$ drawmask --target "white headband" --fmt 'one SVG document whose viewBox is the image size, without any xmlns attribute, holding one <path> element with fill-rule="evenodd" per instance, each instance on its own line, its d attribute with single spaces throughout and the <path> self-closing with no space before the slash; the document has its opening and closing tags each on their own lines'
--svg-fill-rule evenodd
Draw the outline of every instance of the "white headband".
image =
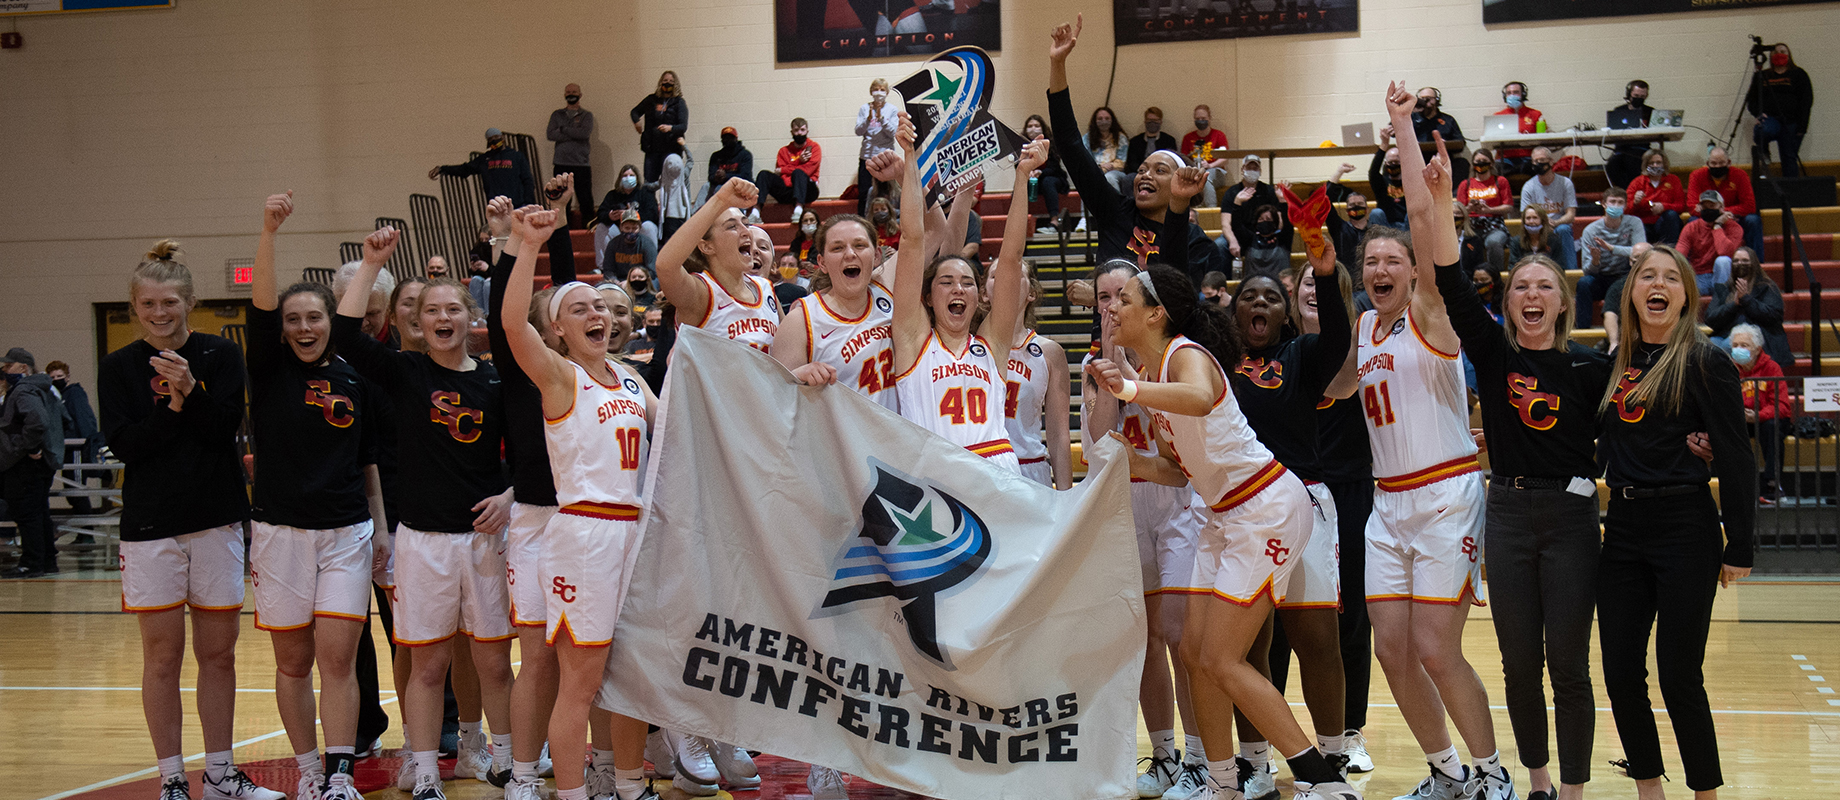
<svg viewBox="0 0 1840 800">
<path fill-rule="evenodd" d="M 1149 272 L 1145 270 L 1137 273 L 1133 276 L 1140 284 L 1151 300 L 1155 302 L 1158 306 L 1162 305 L 1161 301 L 1154 286 Z"/>
<path fill-rule="evenodd" d="M 553 322 L 557 319 L 561 305 L 566 294 L 577 287 L 584 288 L 594 292 L 594 287 L 579 281 L 572 281 L 557 288 L 550 298 L 548 304 L 549 321 Z"/>
</svg>

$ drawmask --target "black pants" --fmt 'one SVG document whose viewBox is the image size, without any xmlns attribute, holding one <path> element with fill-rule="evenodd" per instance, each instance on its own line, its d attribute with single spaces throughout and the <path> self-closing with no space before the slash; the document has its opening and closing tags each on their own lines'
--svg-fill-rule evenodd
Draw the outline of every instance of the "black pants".
<svg viewBox="0 0 1840 800">
<path fill-rule="evenodd" d="M 758 173 L 755 181 L 759 191 L 759 199 L 763 204 L 767 196 L 782 204 L 808 204 L 818 197 L 818 187 L 803 170 L 794 169 L 790 174 L 790 184 L 783 180 L 779 173 L 764 170 Z M 798 225 L 798 220 L 792 220 L 794 225 Z"/>
<path fill-rule="evenodd" d="M 1722 555 L 1722 536 L 1717 509 L 1708 489 L 1695 494 L 1640 500 L 1611 499 L 1598 574 L 1598 618 L 1606 688 L 1631 777 L 1640 780 L 1661 776 L 1664 770 L 1656 724 L 1648 690 L 1647 654 L 1651 631 L 1654 636 L 1660 687 L 1685 769 L 1687 786 L 1694 791 L 1713 790 L 1722 784 L 1717 739 L 1703 680 L 1703 662 Z"/>
<path fill-rule="evenodd" d="M 1062 197 L 1068 190 L 1065 181 L 1058 176 L 1044 175 L 1037 180 L 1037 196 L 1043 201 L 1050 225 L 1054 222 L 1060 213 Z"/>
<path fill-rule="evenodd" d="M 856 215 L 865 217 L 869 215 L 867 209 L 876 184 L 866 165 L 866 160 L 859 159 L 856 181 L 858 193 Z M 794 220 L 795 226 L 798 221 Z"/>
<path fill-rule="evenodd" d="M 596 195 L 594 195 L 592 185 L 592 167 L 585 165 L 570 165 L 554 164 L 552 172 L 553 176 L 571 172 L 574 177 L 575 205 L 579 212 L 582 224 L 585 228 L 592 222 L 595 212 Z"/>
<path fill-rule="evenodd" d="M 1642 174 L 1642 160 L 1647 146 L 1626 149 L 1619 147 L 1604 161 L 1604 172 L 1611 185 L 1620 188 L 1627 188 L 1634 179 Z"/>
<path fill-rule="evenodd" d="M 41 459 L 23 457 L 15 465 L 0 473 L 8 515 L 16 523 L 21 547 L 20 567 L 40 572 L 57 572 L 55 537 L 50 517 L 49 499 L 54 471 Z"/>
<path fill-rule="evenodd" d="M 384 676 L 384 670 L 392 670 L 395 650 L 391 647 L 391 667 L 380 664 L 373 639 L 372 617 L 367 614 L 356 654 L 355 672 L 360 696 L 356 744 L 362 751 L 389 729 L 389 716 L 380 705 L 380 686 Z M 389 639 L 393 642 L 393 614 L 386 591 L 373 585 L 374 595 L 379 611 L 378 615 Z M 393 689 L 393 671 L 390 675 Z"/>
<path fill-rule="evenodd" d="M 1331 482 L 1326 484 L 1337 507 L 1341 605 L 1340 616 L 1340 642 L 1345 678 L 1345 726 L 1350 729 L 1363 729 L 1366 723 L 1372 663 L 1372 629 L 1365 602 L 1365 531 L 1368 519 L 1372 512 L 1374 487 L 1371 481 Z"/>
<path fill-rule="evenodd" d="M 1763 471 L 1762 479 L 1759 484 L 1767 495 L 1768 490 L 1780 487 L 1780 462 L 1783 438 L 1789 430 L 1789 420 L 1776 418 L 1760 419 L 1756 423 L 1755 438 L 1762 458 L 1759 464 Z"/>
<path fill-rule="evenodd" d="M 1517 490 L 1494 486 L 1489 489 L 1484 544 L 1494 622 L 1502 658 L 1507 709 L 1522 764 L 1532 770 L 1549 764 L 1548 730 L 1543 672 L 1550 670 L 1561 784 L 1583 784 L 1589 780 L 1589 763 L 1594 739 L 1595 703 L 1588 663 L 1600 547 L 1596 495 L 1582 496 L 1558 490 Z"/>
</svg>

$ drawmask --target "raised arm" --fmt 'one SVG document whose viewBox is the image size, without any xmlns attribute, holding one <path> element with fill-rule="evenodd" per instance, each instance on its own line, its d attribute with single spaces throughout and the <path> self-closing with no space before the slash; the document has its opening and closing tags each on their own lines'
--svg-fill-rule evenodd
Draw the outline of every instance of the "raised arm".
<svg viewBox="0 0 1840 800">
<path fill-rule="evenodd" d="M 292 212 L 292 191 L 280 194 L 272 195 L 265 200 L 263 228 L 258 240 L 251 279 L 251 303 L 255 308 L 267 311 L 278 310 L 278 285 L 275 266 L 275 236 L 279 228 Z"/>
<path fill-rule="evenodd" d="M 1353 341 L 1351 324 L 1347 317 L 1337 274 L 1337 255 L 1333 239 L 1324 241 L 1323 253 L 1308 257 L 1316 289 L 1319 329 L 1315 347 L 1307 370 L 1326 395 L 1343 366 L 1346 354 Z M 1333 219 L 1335 213 L 1331 210 L 1329 217 Z"/>
<path fill-rule="evenodd" d="M 686 270 L 684 263 L 693 249 L 697 247 L 720 214 L 731 208 L 753 208 L 758 194 L 757 186 L 742 178 L 736 176 L 723 185 L 712 199 L 695 212 L 660 248 L 656 264 L 657 279 L 660 287 L 676 309 L 680 319 L 700 320 L 707 316 L 711 295 L 701 281 Z"/>
<path fill-rule="evenodd" d="M 1411 300 L 1414 320 L 1429 345 L 1442 352 L 1455 352 L 1461 345 L 1445 311 L 1443 295 L 1436 288 L 1436 265 L 1460 263 L 1459 245 L 1455 229 L 1449 222 L 1452 204 L 1450 161 L 1447 148 L 1440 134 L 1434 132 L 1437 154 L 1428 165 L 1421 149 L 1414 146 L 1400 147 L 1401 181 L 1412 226 L 1422 233 L 1414 239 L 1416 281 Z M 1397 130 L 1410 130 L 1410 116 L 1416 100 L 1401 84 L 1390 84 L 1387 106 Z"/>
<path fill-rule="evenodd" d="M 540 333 L 530 324 L 528 314 L 517 314 L 503 319 L 504 331 L 510 350 L 518 365 L 542 393 L 544 410 L 547 417 L 555 418 L 567 413 L 575 398 L 572 390 L 574 375 L 568 361 L 545 344 Z M 542 247 L 558 224 L 557 212 L 546 210 L 519 209 L 512 212 L 513 225 L 519 248 L 503 297 L 504 306 L 513 309 L 527 309 L 530 305 L 535 274 L 535 265 Z"/>
<path fill-rule="evenodd" d="M 1004 353 L 1015 340 L 1025 298 L 1022 258 L 1030 230 L 1028 203 L 1028 174 L 1046 162 L 1048 144 L 1044 139 L 1026 144 L 1014 169 L 1015 179 L 1000 251 L 992 271 L 991 311 L 982 328 L 984 338 Z M 1007 358 L 993 358 L 1000 380 L 1007 379 Z"/>
<path fill-rule="evenodd" d="M 895 374 L 905 374 L 919 359 L 922 346 L 931 329 L 923 299 L 926 290 L 922 247 L 904 246 L 898 249 L 896 257 L 897 268 L 893 286 L 894 304 L 892 324 L 892 344 L 896 359 Z M 905 126 L 896 137 L 905 161 L 902 188 L 902 207 L 909 212 L 903 214 L 900 223 L 903 243 L 924 241 L 924 214 L 918 213 L 924 206 L 924 194 L 917 168 L 914 135 L 912 129 Z"/>
</svg>

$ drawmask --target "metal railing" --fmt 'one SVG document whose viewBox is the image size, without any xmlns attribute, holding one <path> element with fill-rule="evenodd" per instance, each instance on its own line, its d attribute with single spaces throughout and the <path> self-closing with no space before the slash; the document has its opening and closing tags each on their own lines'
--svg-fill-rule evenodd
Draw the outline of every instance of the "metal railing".
<svg viewBox="0 0 1840 800">
<path fill-rule="evenodd" d="M 378 217 L 374 220 L 374 230 L 379 230 L 387 226 L 396 228 L 399 232 L 399 242 L 386 267 L 399 283 L 407 277 L 424 275 L 428 254 L 418 254 L 415 249 L 408 222 L 400 218 Z"/>
<path fill-rule="evenodd" d="M 1840 444 L 1836 440 L 1835 429 L 1840 413 L 1805 411 L 1804 377 L 1746 378 L 1743 383 L 1747 409 L 1747 422 L 1759 475 L 1755 538 L 1757 550 L 1840 553 L 1840 482 L 1836 478 L 1840 462 Z"/>
<path fill-rule="evenodd" d="M 1777 190 L 1782 214 L 1783 292 L 1795 292 L 1795 257 L 1800 256 L 1802 269 L 1810 293 L 1809 320 L 1814 334 L 1808 344 L 1811 361 L 1811 374 L 1818 376 L 1822 374 L 1822 338 L 1819 328 L 1824 319 L 1823 312 L 1823 287 L 1813 270 L 1795 219 L 1789 191 Z"/>
</svg>

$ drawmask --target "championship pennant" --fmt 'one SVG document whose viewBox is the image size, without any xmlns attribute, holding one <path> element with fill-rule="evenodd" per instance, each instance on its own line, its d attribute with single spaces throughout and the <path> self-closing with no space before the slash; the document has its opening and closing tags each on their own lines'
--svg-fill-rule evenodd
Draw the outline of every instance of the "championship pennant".
<svg viewBox="0 0 1840 800">
<path fill-rule="evenodd" d="M 926 62 L 923 68 L 893 87 L 900 93 L 917 133 L 918 171 L 925 189 L 926 206 L 931 207 L 984 179 L 989 172 L 1014 164 L 1025 140 L 988 112 L 994 89 L 994 71 L 989 56 L 981 48 L 968 46 L 947 51 Z"/>
</svg>

